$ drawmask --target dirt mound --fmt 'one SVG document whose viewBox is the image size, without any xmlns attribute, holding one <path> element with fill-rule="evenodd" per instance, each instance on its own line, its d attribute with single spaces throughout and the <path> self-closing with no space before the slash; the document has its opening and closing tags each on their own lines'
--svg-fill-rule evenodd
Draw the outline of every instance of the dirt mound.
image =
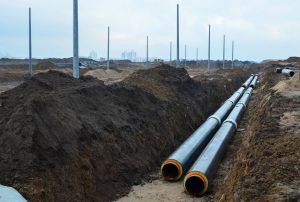
<svg viewBox="0 0 300 202">
<path fill-rule="evenodd" d="M 183 88 L 193 88 L 192 83 L 193 85 L 193 80 L 189 76 L 185 69 L 181 68 L 177 69 L 172 68 L 165 64 L 162 68 L 155 68 L 147 70 L 142 70 L 132 74 L 131 76 L 123 81 L 123 84 L 129 86 L 138 87 L 149 93 L 153 94 L 155 96 L 160 99 L 167 100 L 177 100 L 181 98 L 185 97 L 185 95 L 178 95 L 178 93 L 184 93 L 186 89 Z M 185 83 L 185 86 L 176 85 L 176 84 Z M 193 89 L 190 90 L 193 91 Z"/>
<path fill-rule="evenodd" d="M 285 61 L 290 62 L 295 62 L 300 63 L 300 57 L 290 57 Z"/>
<path fill-rule="evenodd" d="M 100 80 L 104 81 L 104 82 L 109 84 L 113 83 L 118 82 L 129 76 L 133 71 L 134 70 L 121 70 L 114 68 L 116 69 L 110 69 L 108 70 L 104 69 L 100 69 L 90 70 L 88 71 L 83 75 L 87 76 L 91 76 Z"/>
<path fill-rule="evenodd" d="M 46 60 L 44 61 L 37 63 L 39 64 L 33 65 L 33 69 L 36 70 L 45 70 L 50 69 L 48 70 L 52 69 L 56 69 L 59 67 L 57 66 L 53 63 L 49 61 Z"/>
<path fill-rule="evenodd" d="M 287 96 L 287 97 L 300 96 L 300 73 L 296 73 L 291 79 L 287 80 L 280 81 L 279 83 L 272 88 L 271 89 L 276 91 L 276 92 L 281 94 Z"/>
<path fill-rule="evenodd" d="M 185 70 L 163 66 L 157 68 L 139 72 L 131 76 L 123 82 L 108 86 L 98 80 L 91 77 L 82 77 L 77 80 L 61 72 L 53 71 L 36 75 L 18 87 L 0 95 L 0 165 L 0 184 L 12 186 L 22 193 L 29 201 L 108 201 L 113 200 L 128 192 L 131 186 L 138 183 L 151 172 L 158 169 L 162 160 L 193 132 L 238 86 L 225 80 L 226 86 L 213 82 L 196 82 L 190 78 Z"/>
<path fill-rule="evenodd" d="M 132 74 L 132 75 L 123 81 L 122 83 L 127 86 L 131 86 L 140 88 L 147 92 L 152 94 L 160 99 L 172 101 L 179 101 L 184 102 L 192 96 L 190 93 L 195 91 L 199 88 L 206 93 L 210 93 L 214 89 L 224 89 L 232 92 L 250 75 L 247 71 L 240 74 L 233 75 L 229 80 L 224 77 L 220 77 L 217 73 L 216 76 L 220 79 L 216 80 L 209 80 L 204 76 L 197 76 L 192 79 L 189 75 L 185 69 L 181 68 L 175 69 L 167 65 L 163 65 L 159 68 L 154 68 L 147 70 L 141 70 Z M 184 85 L 177 85 L 179 84 L 186 84 Z M 197 82 L 197 85 L 194 83 Z"/>
</svg>

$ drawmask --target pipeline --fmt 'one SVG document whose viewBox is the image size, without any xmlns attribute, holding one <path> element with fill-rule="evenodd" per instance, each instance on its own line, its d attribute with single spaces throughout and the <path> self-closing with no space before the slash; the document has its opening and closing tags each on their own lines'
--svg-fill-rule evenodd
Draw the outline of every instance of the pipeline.
<svg viewBox="0 0 300 202">
<path fill-rule="evenodd" d="M 190 166 L 199 155 L 204 148 L 210 140 L 212 136 L 220 126 L 225 117 L 227 116 L 243 94 L 246 88 L 241 87 L 211 116 L 184 142 L 181 146 L 164 161 L 161 167 L 161 173 L 165 180 L 170 181 L 178 181 L 185 173 Z M 247 81 L 247 87 L 249 86 L 254 76 L 251 76 Z"/>
<path fill-rule="evenodd" d="M 256 85 L 258 80 L 258 75 L 255 75 L 253 80 L 252 81 L 250 85 L 250 87 L 255 88 Z"/>
<path fill-rule="evenodd" d="M 293 70 L 287 69 L 283 69 L 282 72 L 282 74 L 290 77 L 293 77 L 295 73 Z"/>
<path fill-rule="evenodd" d="M 255 75 L 253 73 L 250 78 L 242 85 L 242 87 L 247 88 L 248 88 L 252 81 Z"/>
<path fill-rule="evenodd" d="M 218 163 L 221 159 L 224 152 L 226 146 L 230 140 L 233 134 L 237 128 L 237 123 L 240 119 L 242 115 L 245 110 L 250 98 L 253 91 L 253 87 L 249 87 L 227 118 L 211 140 L 208 144 L 205 149 L 188 172 L 184 179 L 184 187 L 186 191 L 193 195 L 198 196 L 202 195 L 208 190 L 209 184 L 216 169 Z"/>
</svg>

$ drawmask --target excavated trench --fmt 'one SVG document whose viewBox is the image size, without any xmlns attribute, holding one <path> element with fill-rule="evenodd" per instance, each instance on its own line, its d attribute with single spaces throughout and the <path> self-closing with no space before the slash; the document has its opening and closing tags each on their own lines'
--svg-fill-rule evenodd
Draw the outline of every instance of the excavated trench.
<svg viewBox="0 0 300 202">
<path fill-rule="evenodd" d="M 300 142 L 300 79 L 299 74 L 291 79 L 284 76 L 273 73 L 273 68 L 265 68 L 262 78 L 261 86 L 255 93 L 255 101 L 257 102 L 250 107 L 252 108 L 247 116 L 247 124 L 242 134 L 243 138 L 241 142 L 234 162 L 224 181 L 216 195 L 216 201 L 300 201 L 300 174 L 299 170 L 300 166 L 300 154 L 299 150 Z"/>
<path fill-rule="evenodd" d="M 164 180 L 159 176 L 158 179 L 140 186 L 135 186 L 129 195 L 120 199 L 119 202 L 156 201 L 185 201 L 183 202 L 194 201 L 204 202 L 213 201 L 295 201 L 300 201 L 300 174 L 299 170 L 300 166 L 300 154 L 299 150 L 300 142 L 300 73 L 296 74 L 292 79 L 273 72 L 274 68 L 272 65 L 260 65 L 254 69 L 260 73 L 259 85 L 253 94 L 247 110 L 239 125 L 237 130 L 225 151 L 223 159 L 218 166 L 217 171 L 207 193 L 201 197 L 195 197 L 184 192 L 182 185 L 182 181 L 177 183 L 170 183 Z M 190 192 L 200 192 L 194 188 L 201 188 L 202 184 L 196 184 L 200 181 L 193 178 L 189 183 Z"/>
<path fill-rule="evenodd" d="M 114 200 L 129 192 L 133 185 L 138 184 L 152 172 L 158 169 L 162 161 L 177 147 L 247 79 L 250 73 L 245 71 L 232 74 L 230 80 L 221 76 L 217 81 L 198 78 L 195 80 L 190 78 L 185 70 L 166 66 L 162 66 L 155 68 L 136 72 L 122 82 L 107 86 L 99 80 L 89 77 L 81 77 L 78 81 L 65 74 L 54 71 L 39 74 L 15 88 L 0 95 L 0 145 L 0 184 L 15 187 L 28 201 L 109 201 Z"/>
</svg>

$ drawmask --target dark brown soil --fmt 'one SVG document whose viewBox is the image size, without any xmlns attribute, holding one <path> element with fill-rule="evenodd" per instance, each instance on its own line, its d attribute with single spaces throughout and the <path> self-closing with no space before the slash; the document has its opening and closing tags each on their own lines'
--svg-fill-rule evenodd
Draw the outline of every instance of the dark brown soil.
<svg viewBox="0 0 300 202">
<path fill-rule="evenodd" d="M 111 201 L 127 193 L 133 184 L 137 184 L 160 166 L 161 161 L 165 158 L 182 142 L 227 98 L 236 90 L 249 75 L 244 75 L 233 82 L 227 80 L 211 81 L 207 80 L 201 82 L 192 80 L 184 69 L 177 69 L 167 66 L 162 66 L 156 68 L 137 72 L 123 82 L 108 86 L 96 79 L 85 77 L 75 80 L 68 75 L 55 71 L 36 75 L 18 87 L 0 95 L 0 184 L 12 186 L 18 190 L 30 201 Z"/>
<path fill-rule="evenodd" d="M 45 61 L 40 62 L 35 65 L 33 65 L 33 69 L 38 70 L 39 70 L 55 69 L 60 68 L 53 63 L 49 61 L 45 60 Z"/>
</svg>

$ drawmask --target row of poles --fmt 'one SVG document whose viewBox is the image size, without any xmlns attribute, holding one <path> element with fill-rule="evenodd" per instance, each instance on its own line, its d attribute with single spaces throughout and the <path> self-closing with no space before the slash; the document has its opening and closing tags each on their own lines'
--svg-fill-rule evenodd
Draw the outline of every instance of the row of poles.
<svg viewBox="0 0 300 202">
<path fill-rule="evenodd" d="M 79 42 L 78 19 L 78 0 L 73 0 L 73 77 L 78 79 L 80 75 L 79 70 Z M 180 26 L 179 19 L 180 21 L 179 14 L 179 4 L 177 4 L 177 44 L 176 67 L 179 68 L 181 67 L 180 62 Z M 29 74 L 32 75 L 32 53 L 31 20 L 31 8 L 29 8 Z M 210 57 L 211 47 L 211 25 L 209 25 L 208 51 L 208 72 L 211 76 L 211 61 Z M 107 69 L 111 68 L 110 67 L 110 27 L 108 27 L 108 31 L 107 54 Z M 149 38 L 147 35 L 146 48 L 146 64 L 150 63 L 149 62 Z M 223 69 L 225 69 L 225 53 L 226 37 L 224 34 L 223 39 Z M 234 41 L 232 41 L 232 70 L 234 67 Z M 173 44 L 170 41 L 170 64 L 172 60 L 172 48 Z M 185 44 L 185 62 L 184 66 L 186 67 L 187 57 L 187 47 Z M 198 63 L 198 47 L 196 50 L 196 60 Z"/>
</svg>

